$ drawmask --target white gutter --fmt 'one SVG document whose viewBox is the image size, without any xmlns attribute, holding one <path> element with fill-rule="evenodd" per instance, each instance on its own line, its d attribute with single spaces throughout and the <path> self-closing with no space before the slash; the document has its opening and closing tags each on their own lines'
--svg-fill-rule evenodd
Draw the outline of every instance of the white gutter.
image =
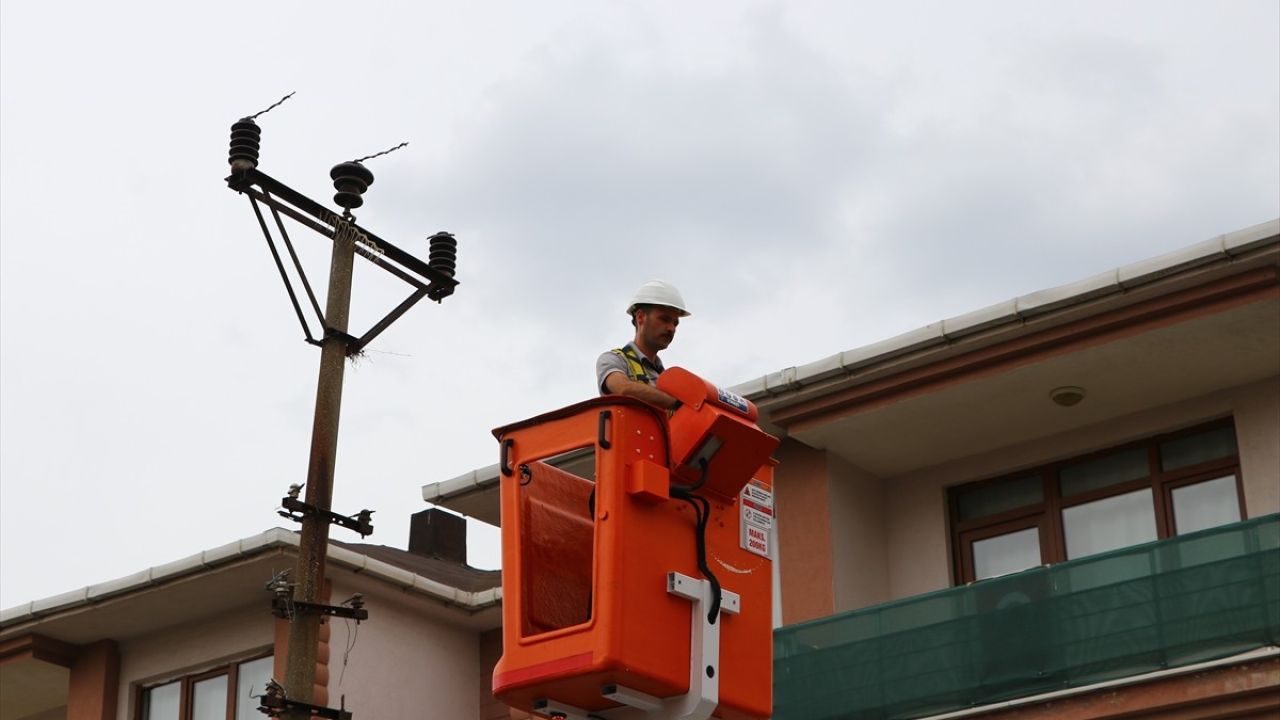
<svg viewBox="0 0 1280 720">
<path fill-rule="evenodd" d="M 477 469 L 451 479 L 423 486 L 422 493 L 424 501 L 436 504 L 440 504 L 454 497 L 467 494 L 475 490 L 492 486 L 499 476 L 499 467 L 496 463 L 489 466 Z"/>
<path fill-rule="evenodd" d="M 899 356 L 950 343 L 955 340 L 997 326 L 1014 323 L 1107 295 L 1117 294 L 1180 272 L 1221 261 L 1229 261 L 1244 254 L 1267 246 L 1280 245 L 1280 218 L 1219 236 L 1185 248 L 1134 263 L 1076 282 L 1039 291 L 925 326 L 886 340 L 836 354 L 802 366 L 786 368 L 734 386 L 730 390 L 754 401 L 775 397 L 833 377 L 840 377 Z"/>
<path fill-rule="evenodd" d="M 0 611 L 0 629 L 13 625 L 84 606 L 93 605 L 109 599 L 262 554 L 274 549 L 297 549 L 300 541 L 298 534 L 279 528 L 273 528 L 263 533 L 169 563 L 152 567 L 138 573 L 34 601 Z M 471 612 L 482 610 L 501 603 L 501 587 L 477 592 L 464 591 L 348 549 L 330 544 L 327 557 L 335 564 L 379 579 L 396 586 Z"/>
</svg>

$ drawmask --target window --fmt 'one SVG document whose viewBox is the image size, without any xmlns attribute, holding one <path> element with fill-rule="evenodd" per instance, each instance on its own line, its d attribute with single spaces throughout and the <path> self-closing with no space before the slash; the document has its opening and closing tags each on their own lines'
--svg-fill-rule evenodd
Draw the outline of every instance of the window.
<svg viewBox="0 0 1280 720">
<path fill-rule="evenodd" d="M 956 577 L 961 583 L 978 580 L 1239 521 L 1245 516 L 1239 486 L 1239 465 L 1234 428 L 1230 421 L 1221 421 L 1002 477 L 963 485 L 949 490 Z"/>
<path fill-rule="evenodd" d="M 592 618 L 595 553 L 595 484 L 597 455 L 593 447 L 584 447 L 547 458 L 523 462 L 517 467 L 520 479 L 518 497 L 522 555 L 518 570 L 522 591 L 521 636 L 529 637 L 587 623 Z"/>
<path fill-rule="evenodd" d="M 1146 542 L 1157 539 L 1152 491 L 1144 488 L 1133 492 L 1116 495 L 1064 508 L 1062 512 L 1062 522 L 1066 545 L 1066 559 L 1073 559 Z"/>
<path fill-rule="evenodd" d="M 265 687 L 273 673 L 273 656 L 267 656 L 230 664 L 168 682 L 140 689 L 138 720 L 255 720 L 262 717 L 257 697 L 265 692 Z"/>
<path fill-rule="evenodd" d="M 977 580 L 1006 574 L 1038 565 L 1041 557 L 1038 528 L 1032 527 L 973 542 L 974 573 Z"/>
</svg>

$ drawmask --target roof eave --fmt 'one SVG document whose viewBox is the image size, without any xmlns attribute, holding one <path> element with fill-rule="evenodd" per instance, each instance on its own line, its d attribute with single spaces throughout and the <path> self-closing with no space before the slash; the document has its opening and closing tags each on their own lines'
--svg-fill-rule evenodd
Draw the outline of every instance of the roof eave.
<svg viewBox="0 0 1280 720">
<path fill-rule="evenodd" d="M 276 550 L 297 550 L 300 541 L 298 534 L 279 528 L 273 528 L 263 533 L 119 578 L 0 610 L 0 631 L 22 623 L 38 620 L 136 592 Z M 482 611 L 500 604 L 502 595 L 500 586 L 481 591 L 462 590 L 331 543 L 327 551 L 329 560 L 336 565 L 380 580 L 402 589 L 433 599 L 471 614 Z"/>
</svg>

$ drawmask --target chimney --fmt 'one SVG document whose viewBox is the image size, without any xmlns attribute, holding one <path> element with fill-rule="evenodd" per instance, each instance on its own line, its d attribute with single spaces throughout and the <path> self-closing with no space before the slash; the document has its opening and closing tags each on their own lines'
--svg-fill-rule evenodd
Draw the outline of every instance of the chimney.
<svg viewBox="0 0 1280 720">
<path fill-rule="evenodd" d="M 466 564 L 466 522 L 464 518 L 437 508 L 431 508 L 411 515 L 411 520 L 408 549 L 412 553 L 462 564 Z"/>
</svg>

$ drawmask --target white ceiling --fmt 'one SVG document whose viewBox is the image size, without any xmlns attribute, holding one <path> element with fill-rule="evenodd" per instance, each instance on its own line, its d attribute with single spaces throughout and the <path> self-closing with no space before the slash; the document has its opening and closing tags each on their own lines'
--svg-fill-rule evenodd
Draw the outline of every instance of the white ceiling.
<svg viewBox="0 0 1280 720">
<path fill-rule="evenodd" d="M 1062 432 L 1280 374 L 1280 300 L 1269 299 L 1204 316 L 928 392 L 885 405 L 859 410 L 791 430 L 791 436 L 813 447 L 826 449 L 878 477 L 892 477 L 920 468 Z M 1050 401 L 1050 390 L 1065 385 L 1083 386 L 1088 396 L 1076 407 L 1063 408 Z"/>
</svg>

